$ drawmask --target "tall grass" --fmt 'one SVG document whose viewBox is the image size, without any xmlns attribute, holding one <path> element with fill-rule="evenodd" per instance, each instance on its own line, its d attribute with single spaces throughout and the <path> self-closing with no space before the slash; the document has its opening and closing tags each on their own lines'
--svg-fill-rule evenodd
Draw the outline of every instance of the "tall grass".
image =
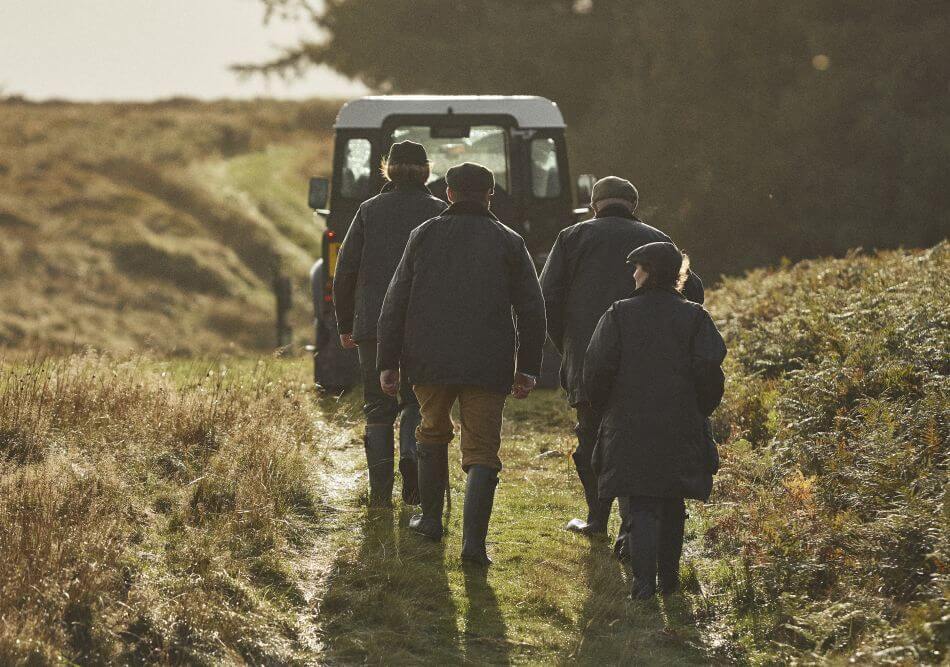
<svg viewBox="0 0 950 667">
<path fill-rule="evenodd" d="M 706 601 L 717 628 L 735 640 L 735 658 L 756 663 L 835 659 L 888 664 L 945 663 L 950 642 L 950 509 L 948 505 L 948 408 L 950 404 L 950 248 L 946 242 L 926 252 L 898 252 L 872 256 L 857 253 L 840 260 L 806 262 L 778 271 L 757 271 L 740 280 L 728 280 L 713 296 L 710 307 L 730 343 L 726 400 L 716 419 L 720 435 L 729 437 L 723 449 L 724 464 L 712 503 L 704 511 L 706 551 L 713 559 Z"/>
<path fill-rule="evenodd" d="M 242 659 L 252 663 L 305 661 L 312 651 L 299 611 L 307 607 L 293 564 L 303 548 L 315 539 L 314 522 L 321 512 L 312 465 L 321 432 L 314 425 L 302 384 L 261 363 L 240 374 L 223 367 L 179 369 L 141 359 L 119 362 L 93 355 L 0 368 L 0 603 L 0 664 L 36 663 L 173 662 L 202 663 Z"/>
</svg>

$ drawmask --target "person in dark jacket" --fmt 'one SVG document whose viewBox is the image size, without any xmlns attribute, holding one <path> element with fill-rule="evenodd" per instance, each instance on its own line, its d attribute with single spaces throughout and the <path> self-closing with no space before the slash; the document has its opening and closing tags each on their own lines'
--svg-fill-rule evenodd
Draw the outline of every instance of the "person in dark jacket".
<svg viewBox="0 0 950 667">
<path fill-rule="evenodd" d="M 573 519 L 567 524 L 567 529 L 590 535 L 606 535 L 612 499 L 598 499 L 595 476 L 591 468 L 591 457 L 602 415 L 590 402 L 583 389 L 584 355 L 597 322 L 611 304 L 632 294 L 635 286 L 625 261 L 630 251 L 649 242 L 670 240 L 666 234 L 640 221 L 635 215 L 639 198 L 637 190 L 629 181 L 612 176 L 599 180 L 592 189 L 591 204 L 596 218 L 565 228 L 558 236 L 541 275 L 550 337 L 561 355 L 560 381 L 577 416 L 576 432 L 578 444 L 573 456 L 588 507 L 587 520 Z M 703 284 L 699 277 L 690 272 L 685 289 L 687 298 L 699 304 L 704 300 Z"/>
<path fill-rule="evenodd" d="M 585 358 L 583 384 L 589 401 L 604 414 L 592 460 L 600 498 L 627 497 L 629 517 L 628 547 L 633 575 L 632 595 L 636 600 L 654 596 L 658 585 L 664 596 L 677 590 L 685 514 L 684 498 L 707 500 L 711 492 L 712 476 L 718 463 L 714 445 L 707 438 L 706 420 L 723 399 L 724 377 L 721 366 L 726 353 L 724 342 L 706 309 L 685 299 L 679 291 L 685 281 L 688 259 L 671 242 L 653 242 L 640 247 L 630 254 L 637 289 L 632 297 L 613 304 L 601 318 L 592 337 Z"/>
<path fill-rule="evenodd" d="M 410 387 L 405 384 L 398 399 L 381 392 L 376 371 L 377 323 L 385 293 L 411 233 L 419 224 L 442 213 L 446 204 L 430 194 L 425 185 L 429 175 L 429 162 L 423 145 L 407 141 L 393 144 L 382 170 L 387 182 L 380 194 L 364 202 L 358 210 L 340 249 L 334 279 L 334 301 L 340 341 L 344 348 L 358 348 L 364 394 L 365 444 L 370 486 L 370 505 L 389 507 L 393 490 L 394 422 L 400 414 L 400 454 L 399 467 L 402 478 L 402 498 L 408 504 L 418 504 L 415 430 L 419 421 L 418 403 Z"/>
<path fill-rule="evenodd" d="M 501 461 L 499 456 L 502 413 L 508 393 L 524 399 L 534 387 L 541 368 L 542 350 L 546 333 L 544 307 L 536 271 L 522 237 L 499 222 L 488 208 L 495 180 L 491 171 L 482 166 L 466 162 L 447 172 L 449 209 L 413 231 L 385 298 L 379 322 L 378 366 L 381 386 L 390 393 L 396 392 L 401 370 L 405 381 L 411 384 L 420 402 L 422 420 L 417 432 L 422 513 L 411 518 L 410 528 L 434 540 L 442 539 L 442 512 L 448 476 L 447 448 L 455 433 L 450 410 L 457 400 L 460 408 L 462 465 L 467 477 L 463 522 L 463 560 L 490 565 L 485 543 Z"/>
</svg>

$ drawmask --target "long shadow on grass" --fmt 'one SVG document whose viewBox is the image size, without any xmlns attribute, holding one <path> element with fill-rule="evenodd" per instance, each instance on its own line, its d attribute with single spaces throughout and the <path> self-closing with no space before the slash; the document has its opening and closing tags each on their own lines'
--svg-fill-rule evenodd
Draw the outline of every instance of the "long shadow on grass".
<svg viewBox="0 0 950 667">
<path fill-rule="evenodd" d="M 488 569 L 468 566 L 463 568 L 466 597 L 468 605 L 466 615 L 464 642 L 466 659 L 473 664 L 492 664 L 505 665 L 510 664 L 509 644 L 507 636 L 507 628 L 493 589 L 487 579 Z"/>
<path fill-rule="evenodd" d="M 666 613 L 668 605 L 658 600 L 628 602 L 629 580 L 623 566 L 616 560 L 605 544 L 592 541 L 589 552 L 584 555 L 583 563 L 588 592 L 579 617 L 580 639 L 571 657 L 581 664 L 628 664 L 632 662 L 647 664 L 708 664 L 708 659 L 703 652 L 688 642 L 695 634 L 694 628 L 681 624 L 682 620 L 690 616 L 681 611 L 677 614 Z M 687 603 L 677 594 L 678 608 Z"/>
<path fill-rule="evenodd" d="M 462 662 L 456 611 L 444 563 L 444 547 L 397 527 L 397 522 L 405 525 L 407 516 L 394 517 L 393 513 L 375 510 L 367 513 L 357 549 L 339 563 L 322 608 L 324 630 L 331 662 L 381 664 L 456 664 Z"/>
</svg>

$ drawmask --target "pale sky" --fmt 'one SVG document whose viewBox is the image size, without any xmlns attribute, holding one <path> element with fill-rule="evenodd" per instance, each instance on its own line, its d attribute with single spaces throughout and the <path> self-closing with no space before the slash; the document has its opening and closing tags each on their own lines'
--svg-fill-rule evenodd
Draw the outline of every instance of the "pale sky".
<svg viewBox="0 0 950 667">
<path fill-rule="evenodd" d="M 173 96 L 186 96 L 206 99 L 266 96 L 283 98 L 350 97 L 365 93 L 365 88 L 326 69 L 312 70 L 300 80 L 285 82 L 275 78 L 267 81 L 257 77 L 242 81 L 226 68 L 232 63 L 265 60 L 277 54 L 277 45 L 292 43 L 297 35 L 314 34 L 314 28 L 305 22 L 298 24 L 274 22 L 265 27 L 262 23 L 263 5 L 255 0 L 0 0 L 0 93 L 7 95 L 18 94 L 34 99 L 63 98 L 77 100 L 151 100 Z"/>
</svg>

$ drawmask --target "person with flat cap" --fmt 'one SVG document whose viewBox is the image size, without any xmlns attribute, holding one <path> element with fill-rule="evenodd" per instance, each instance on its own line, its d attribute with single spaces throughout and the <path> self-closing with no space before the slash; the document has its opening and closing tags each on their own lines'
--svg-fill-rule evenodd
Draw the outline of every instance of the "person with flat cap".
<svg viewBox="0 0 950 667">
<path fill-rule="evenodd" d="M 359 208 L 340 248 L 334 279 L 334 303 L 341 345 L 345 348 L 358 348 L 364 396 L 363 409 L 366 421 L 364 441 L 370 488 L 369 501 L 371 506 L 391 507 L 394 482 L 394 423 L 400 417 L 399 468 L 402 479 L 402 499 L 407 504 L 418 504 L 415 430 L 419 422 L 418 402 L 410 387 L 404 384 L 397 398 L 381 391 L 376 370 L 377 342 L 377 324 L 384 296 L 411 232 L 423 222 L 440 214 L 445 208 L 444 202 L 431 195 L 425 185 L 430 173 L 430 164 L 424 146 L 406 140 L 392 145 L 382 167 L 386 183 L 378 195 L 367 200 Z"/>
<path fill-rule="evenodd" d="M 645 243 L 670 240 L 666 234 L 642 222 L 635 214 L 639 200 L 638 191 L 631 182 L 615 176 L 608 176 L 594 183 L 590 203 L 596 217 L 563 229 L 558 236 L 541 274 L 541 282 L 547 311 L 549 335 L 561 355 L 560 380 L 571 406 L 576 409 L 577 421 L 575 429 L 577 444 L 573 457 L 584 492 L 587 508 L 587 519 L 573 519 L 565 526 L 569 530 L 592 536 L 606 536 L 613 499 L 598 498 L 595 476 L 591 467 L 591 456 L 603 414 L 590 403 L 583 387 L 584 355 L 597 322 L 611 304 L 632 294 L 635 286 L 625 262 L 628 253 Z M 699 277 L 690 272 L 685 289 L 686 298 L 698 303 L 704 300 L 703 284 Z M 623 545 L 622 538 L 618 543 L 618 553 Z"/>
<path fill-rule="evenodd" d="M 708 436 L 707 420 L 723 398 L 724 376 L 721 366 L 727 349 L 708 312 L 700 305 L 686 299 L 680 291 L 687 279 L 689 259 L 670 242 L 651 242 L 636 249 L 627 257 L 637 287 L 632 297 L 612 304 L 598 322 L 586 352 L 582 383 L 587 398 L 604 419 L 591 457 L 599 498 L 625 498 L 627 503 L 628 549 L 633 576 L 632 597 L 637 600 L 652 597 L 658 589 L 665 596 L 677 591 L 685 516 L 684 498 L 708 500 L 718 463 L 715 445 Z"/>
<path fill-rule="evenodd" d="M 488 208 L 495 183 L 492 172 L 479 164 L 467 163 L 452 167 L 446 175 L 449 209 L 413 231 L 384 300 L 379 323 L 378 367 L 382 389 L 392 395 L 401 381 L 411 384 L 420 402 L 421 423 L 417 431 L 421 513 L 411 518 L 410 528 L 431 540 L 442 540 L 444 496 L 448 480 L 448 444 L 454 438 L 453 405 L 459 403 L 461 427 L 461 465 L 467 476 L 463 516 L 462 560 L 488 566 L 486 538 L 502 461 L 499 457 L 503 408 L 508 394 L 525 399 L 534 387 L 540 371 L 546 330 L 543 299 L 534 265 L 522 237 L 498 221 Z"/>
</svg>

